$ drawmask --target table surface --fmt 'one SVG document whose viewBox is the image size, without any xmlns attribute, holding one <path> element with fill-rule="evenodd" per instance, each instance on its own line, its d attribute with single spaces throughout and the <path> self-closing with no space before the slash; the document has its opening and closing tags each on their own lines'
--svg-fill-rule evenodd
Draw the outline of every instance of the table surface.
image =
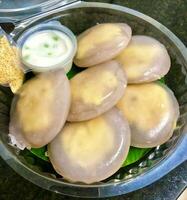
<svg viewBox="0 0 187 200">
<path fill-rule="evenodd" d="M 146 14 L 152 17 L 160 22 L 166 26 L 179 37 L 187 47 L 187 0 L 121 0 L 98 0 L 98 2 L 102 2 L 113 3 L 125 6 L 137 10 Z M 62 196 L 42 189 L 34 185 L 15 173 L 0 157 L 0 200 L 16 200 L 14 199 L 23 200 L 72 200 L 75 198 Z M 187 162 L 185 162 L 172 171 L 167 175 L 155 183 L 149 186 L 137 191 L 123 196 L 117 197 L 112 198 L 112 200 L 176 200 L 180 193 L 187 185 Z"/>
</svg>

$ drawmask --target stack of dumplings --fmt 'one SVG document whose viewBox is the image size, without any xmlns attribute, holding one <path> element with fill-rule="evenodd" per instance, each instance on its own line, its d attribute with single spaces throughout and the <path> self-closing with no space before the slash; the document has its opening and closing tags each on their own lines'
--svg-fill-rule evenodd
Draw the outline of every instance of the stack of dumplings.
<svg viewBox="0 0 187 200">
<path fill-rule="evenodd" d="M 179 114 L 179 105 L 172 91 L 165 85 L 157 81 L 168 73 L 171 66 L 170 57 L 164 45 L 154 38 L 143 35 L 132 35 L 132 31 L 130 26 L 124 23 L 107 23 L 94 26 L 83 32 L 77 37 L 78 47 L 74 62 L 77 67 L 86 68 L 76 75 L 69 81 L 66 76 L 63 70 L 53 71 L 39 74 L 34 78 L 26 82 L 14 97 L 11 110 L 10 131 L 10 136 L 13 144 L 22 149 L 35 147 L 37 148 L 48 145 L 48 152 L 49 158 L 56 172 L 71 182 L 81 182 L 89 184 L 103 180 L 115 173 L 122 165 L 128 154 L 130 146 L 145 148 L 155 147 L 164 143 L 172 136 Z"/>
</svg>

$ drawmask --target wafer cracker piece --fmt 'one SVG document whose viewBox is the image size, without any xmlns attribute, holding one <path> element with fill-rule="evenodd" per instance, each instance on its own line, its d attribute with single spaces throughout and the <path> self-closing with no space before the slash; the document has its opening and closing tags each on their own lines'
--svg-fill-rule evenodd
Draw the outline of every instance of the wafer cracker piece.
<svg viewBox="0 0 187 200">
<path fill-rule="evenodd" d="M 16 93 L 22 85 L 23 83 L 24 78 L 24 74 L 23 70 L 19 67 L 20 65 L 18 54 L 18 50 L 13 45 L 12 47 L 5 35 L 2 35 L 0 38 L 0 84 L 3 85 L 9 85 L 13 93 Z"/>
</svg>

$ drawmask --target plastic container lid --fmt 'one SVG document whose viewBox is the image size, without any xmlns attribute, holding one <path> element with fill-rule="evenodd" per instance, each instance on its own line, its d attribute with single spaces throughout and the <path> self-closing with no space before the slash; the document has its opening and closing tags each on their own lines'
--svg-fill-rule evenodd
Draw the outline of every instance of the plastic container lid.
<svg viewBox="0 0 187 200">
<path fill-rule="evenodd" d="M 41 13 L 67 4 L 72 2 L 76 0 L 0 0 L 0 22 L 12 22 L 23 19 L 29 16 L 33 16 L 33 15 Z"/>
</svg>

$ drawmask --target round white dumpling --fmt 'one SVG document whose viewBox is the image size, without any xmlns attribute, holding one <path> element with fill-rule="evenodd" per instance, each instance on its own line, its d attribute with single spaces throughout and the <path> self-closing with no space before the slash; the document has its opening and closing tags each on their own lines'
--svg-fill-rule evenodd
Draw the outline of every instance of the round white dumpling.
<svg viewBox="0 0 187 200">
<path fill-rule="evenodd" d="M 85 70 L 75 76 L 70 80 L 70 84 L 71 88 L 72 98 L 70 110 L 68 117 L 68 121 L 82 121 L 94 118 L 105 112 L 113 107 L 119 100 L 123 95 L 125 90 L 126 84 L 126 77 L 124 72 L 119 63 L 115 61 L 110 61 L 105 63 L 104 63 Z"/>
<path fill-rule="evenodd" d="M 69 111 L 70 105 L 70 87 L 69 82 L 63 70 L 58 70 L 40 74 L 25 83 L 15 96 L 11 107 L 10 122 L 9 129 L 11 141 L 13 145 L 15 145 L 21 149 L 28 148 L 39 148 L 44 146 L 54 139 L 63 126 L 66 120 Z"/>
<path fill-rule="evenodd" d="M 175 97 L 173 93 L 167 86 L 156 83 L 148 83 L 146 84 L 134 85 L 130 85 L 127 87 L 124 95 L 117 105 L 117 106 L 122 112 L 128 121 L 131 129 L 131 145 L 137 147 L 143 148 L 154 147 L 162 144 L 166 142 L 172 136 L 179 114 L 179 106 Z"/>
<path fill-rule="evenodd" d="M 120 62 L 122 64 L 127 76 L 128 83 L 139 83 L 150 82 L 159 79 L 168 73 L 171 64 L 170 57 L 164 45 L 152 37 L 140 35 L 136 35 L 132 37 L 131 41 L 127 47 L 117 56 L 116 60 Z"/>
<path fill-rule="evenodd" d="M 88 121 L 72 123 L 67 123 L 57 136 L 48 146 L 48 154 L 51 162 L 55 170 L 66 179 L 72 182 L 83 182 L 88 184 L 96 182 L 103 180 L 107 178 L 116 172 L 122 165 L 127 156 L 129 150 L 130 144 L 130 130 L 127 122 L 121 113 L 117 108 L 113 108 L 113 109 L 98 117 L 94 119 Z"/>
<path fill-rule="evenodd" d="M 105 23 L 103 24 L 99 24 L 88 29 L 78 36 L 78 46 L 77 53 L 75 57 L 74 61 L 77 66 L 84 67 L 89 67 L 109 60 L 117 56 L 128 44 L 131 38 L 132 32 L 131 28 L 126 24 L 124 23 Z"/>
</svg>

